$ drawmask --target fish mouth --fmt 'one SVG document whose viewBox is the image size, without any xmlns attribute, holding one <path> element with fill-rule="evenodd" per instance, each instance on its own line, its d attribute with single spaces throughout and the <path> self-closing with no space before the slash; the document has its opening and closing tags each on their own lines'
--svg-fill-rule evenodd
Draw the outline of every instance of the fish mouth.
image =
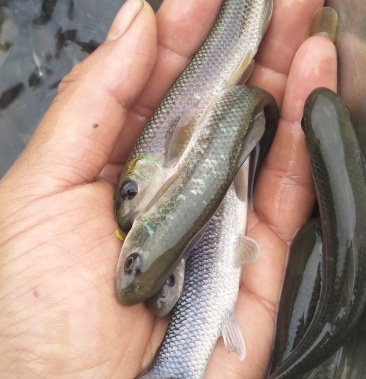
<svg viewBox="0 0 366 379">
<path fill-rule="evenodd" d="M 122 208 L 122 204 L 119 200 L 115 200 L 114 205 L 114 210 L 115 218 L 117 221 L 119 227 L 123 232 L 127 234 L 132 227 L 134 221 L 137 215 L 137 212 L 134 212 L 128 215 L 124 214 L 123 210 L 120 208 Z"/>
<path fill-rule="evenodd" d="M 131 284 L 125 285 L 125 281 L 116 278 L 115 283 L 115 293 L 118 301 L 123 305 L 129 306 L 137 304 L 146 300 L 147 299 L 144 293 L 143 288 L 139 282 L 136 283 L 133 281 L 129 283 Z"/>
</svg>

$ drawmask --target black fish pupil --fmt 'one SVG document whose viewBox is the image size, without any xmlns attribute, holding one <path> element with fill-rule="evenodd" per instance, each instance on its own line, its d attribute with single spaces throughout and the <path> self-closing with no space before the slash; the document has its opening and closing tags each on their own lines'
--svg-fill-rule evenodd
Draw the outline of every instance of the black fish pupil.
<svg viewBox="0 0 366 379">
<path fill-rule="evenodd" d="M 134 258 L 133 257 L 129 257 L 126 259 L 125 266 L 125 270 L 126 272 L 130 272 L 134 261 Z"/>
<path fill-rule="evenodd" d="M 167 281 L 167 285 L 171 287 L 173 287 L 175 283 L 175 277 L 173 273 L 168 279 Z"/>
<path fill-rule="evenodd" d="M 127 199 L 131 200 L 132 199 L 137 195 L 138 191 L 138 187 L 136 182 L 132 180 L 129 180 L 125 182 L 122 187 L 121 192 L 122 199 Z"/>
<path fill-rule="evenodd" d="M 126 258 L 124 265 L 124 269 L 126 273 L 131 274 L 136 274 L 140 272 L 140 266 L 141 262 L 140 261 L 140 257 L 139 253 L 135 252 L 136 253 L 133 253 Z"/>
</svg>

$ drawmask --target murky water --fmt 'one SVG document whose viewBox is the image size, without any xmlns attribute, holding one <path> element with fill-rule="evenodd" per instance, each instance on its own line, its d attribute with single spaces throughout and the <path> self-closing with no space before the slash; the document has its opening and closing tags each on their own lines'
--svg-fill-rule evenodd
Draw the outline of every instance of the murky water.
<svg viewBox="0 0 366 379">
<path fill-rule="evenodd" d="M 74 65 L 82 60 L 96 48 L 105 38 L 106 34 L 113 19 L 125 0 L 0 0 L 0 179 L 22 151 L 45 111 L 48 107 L 56 94 L 58 84 L 62 78 Z M 162 0 L 149 1 L 156 11 Z"/>
</svg>

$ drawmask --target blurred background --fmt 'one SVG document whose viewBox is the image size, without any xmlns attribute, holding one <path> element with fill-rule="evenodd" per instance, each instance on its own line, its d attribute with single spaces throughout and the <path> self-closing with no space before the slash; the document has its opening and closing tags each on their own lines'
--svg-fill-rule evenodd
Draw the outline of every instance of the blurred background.
<svg viewBox="0 0 366 379">
<path fill-rule="evenodd" d="M 54 98 L 60 80 L 74 65 L 82 60 L 96 48 L 103 41 L 115 15 L 126 0 L 19 0 L 0 0 L 0 178 L 4 175 L 23 149 L 44 113 Z M 326 4 L 337 9 L 340 16 L 340 22 L 338 40 L 339 58 L 340 94 L 351 109 L 360 140 L 366 147 L 366 132 L 364 127 L 366 119 L 365 93 L 366 55 L 365 41 L 366 33 L 366 0 L 329 0 Z M 147 0 L 153 7 L 156 12 L 163 0 Z"/>
</svg>

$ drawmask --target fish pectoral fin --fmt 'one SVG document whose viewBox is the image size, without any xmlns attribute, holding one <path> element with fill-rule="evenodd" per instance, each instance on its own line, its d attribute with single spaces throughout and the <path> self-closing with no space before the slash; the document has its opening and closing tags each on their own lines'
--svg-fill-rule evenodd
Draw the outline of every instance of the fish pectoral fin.
<svg viewBox="0 0 366 379">
<path fill-rule="evenodd" d="M 181 174 L 180 172 L 176 172 L 167 179 L 162 186 L 158 191 L 153 197 L 147 205 L 144 210 L 144 213 L 148 212 L 152 207 L 159 199 L 159 198 L 163 196 L 163 195 L 177 179 Z"/>
<path fill-rule="evenodd" d="M 252 124 L 243 142 L 239 155 L 237 165 L 237 170 L 239 170 L 242 165 L 245 161 L 249 155 L 262 138 L 265 131 L 266 119 L 263 111 L 258 114 L 252 122 Z"/>
<path fill-rule="evenodd" d="M 234 179 L 234 184 L 236 195 L 240 201 L 244 202 L 247 201 L 248 195 L 249 164 L 250 157 L 247 158 L 247 159 L 242 165 L 238 171 Z"/>
<path fill-rule="evenodd" d="M 251 263 L 259 258 L 260 253 L 260 249 L 258 243 L 254 240 L 246 236 L 239 236 L 235 254 L 235 259 L 234 263 L 235 267 L 239 267 L 245 264 Z"/>
<path fill-rule="evenodd" d="M 186 114 L 179 120 L 174 130 L 169 146 L 165 162 L 165 167 L 172 167 L 178 162 L 189 142 L 195 129 L 197 121 L 194 115 L 190 114 Z"/>
<path fill-rule="evenodd" d="M 254 65 L 253 56 L 255 55 L 253 50 L 249 49 L 246 53 L 233 74 L 227 81 L 225 84 L 225 88 L 228 88 L 237 85 L 238 83 L 242 83 L 243 84 L 249 77 L 253 69 Z"/>
<path fill-rule="evenodd" d="M 241 330 L 234 313 L 233 313 L 228 317 L 227 321 L 223 327 L 222 334 L 226 350 L 229 352 L 235 352 L 238 356 L 241 361 L 245 359 L 246 353 L 246 349 L 244 339 Z"/>
</svg>

